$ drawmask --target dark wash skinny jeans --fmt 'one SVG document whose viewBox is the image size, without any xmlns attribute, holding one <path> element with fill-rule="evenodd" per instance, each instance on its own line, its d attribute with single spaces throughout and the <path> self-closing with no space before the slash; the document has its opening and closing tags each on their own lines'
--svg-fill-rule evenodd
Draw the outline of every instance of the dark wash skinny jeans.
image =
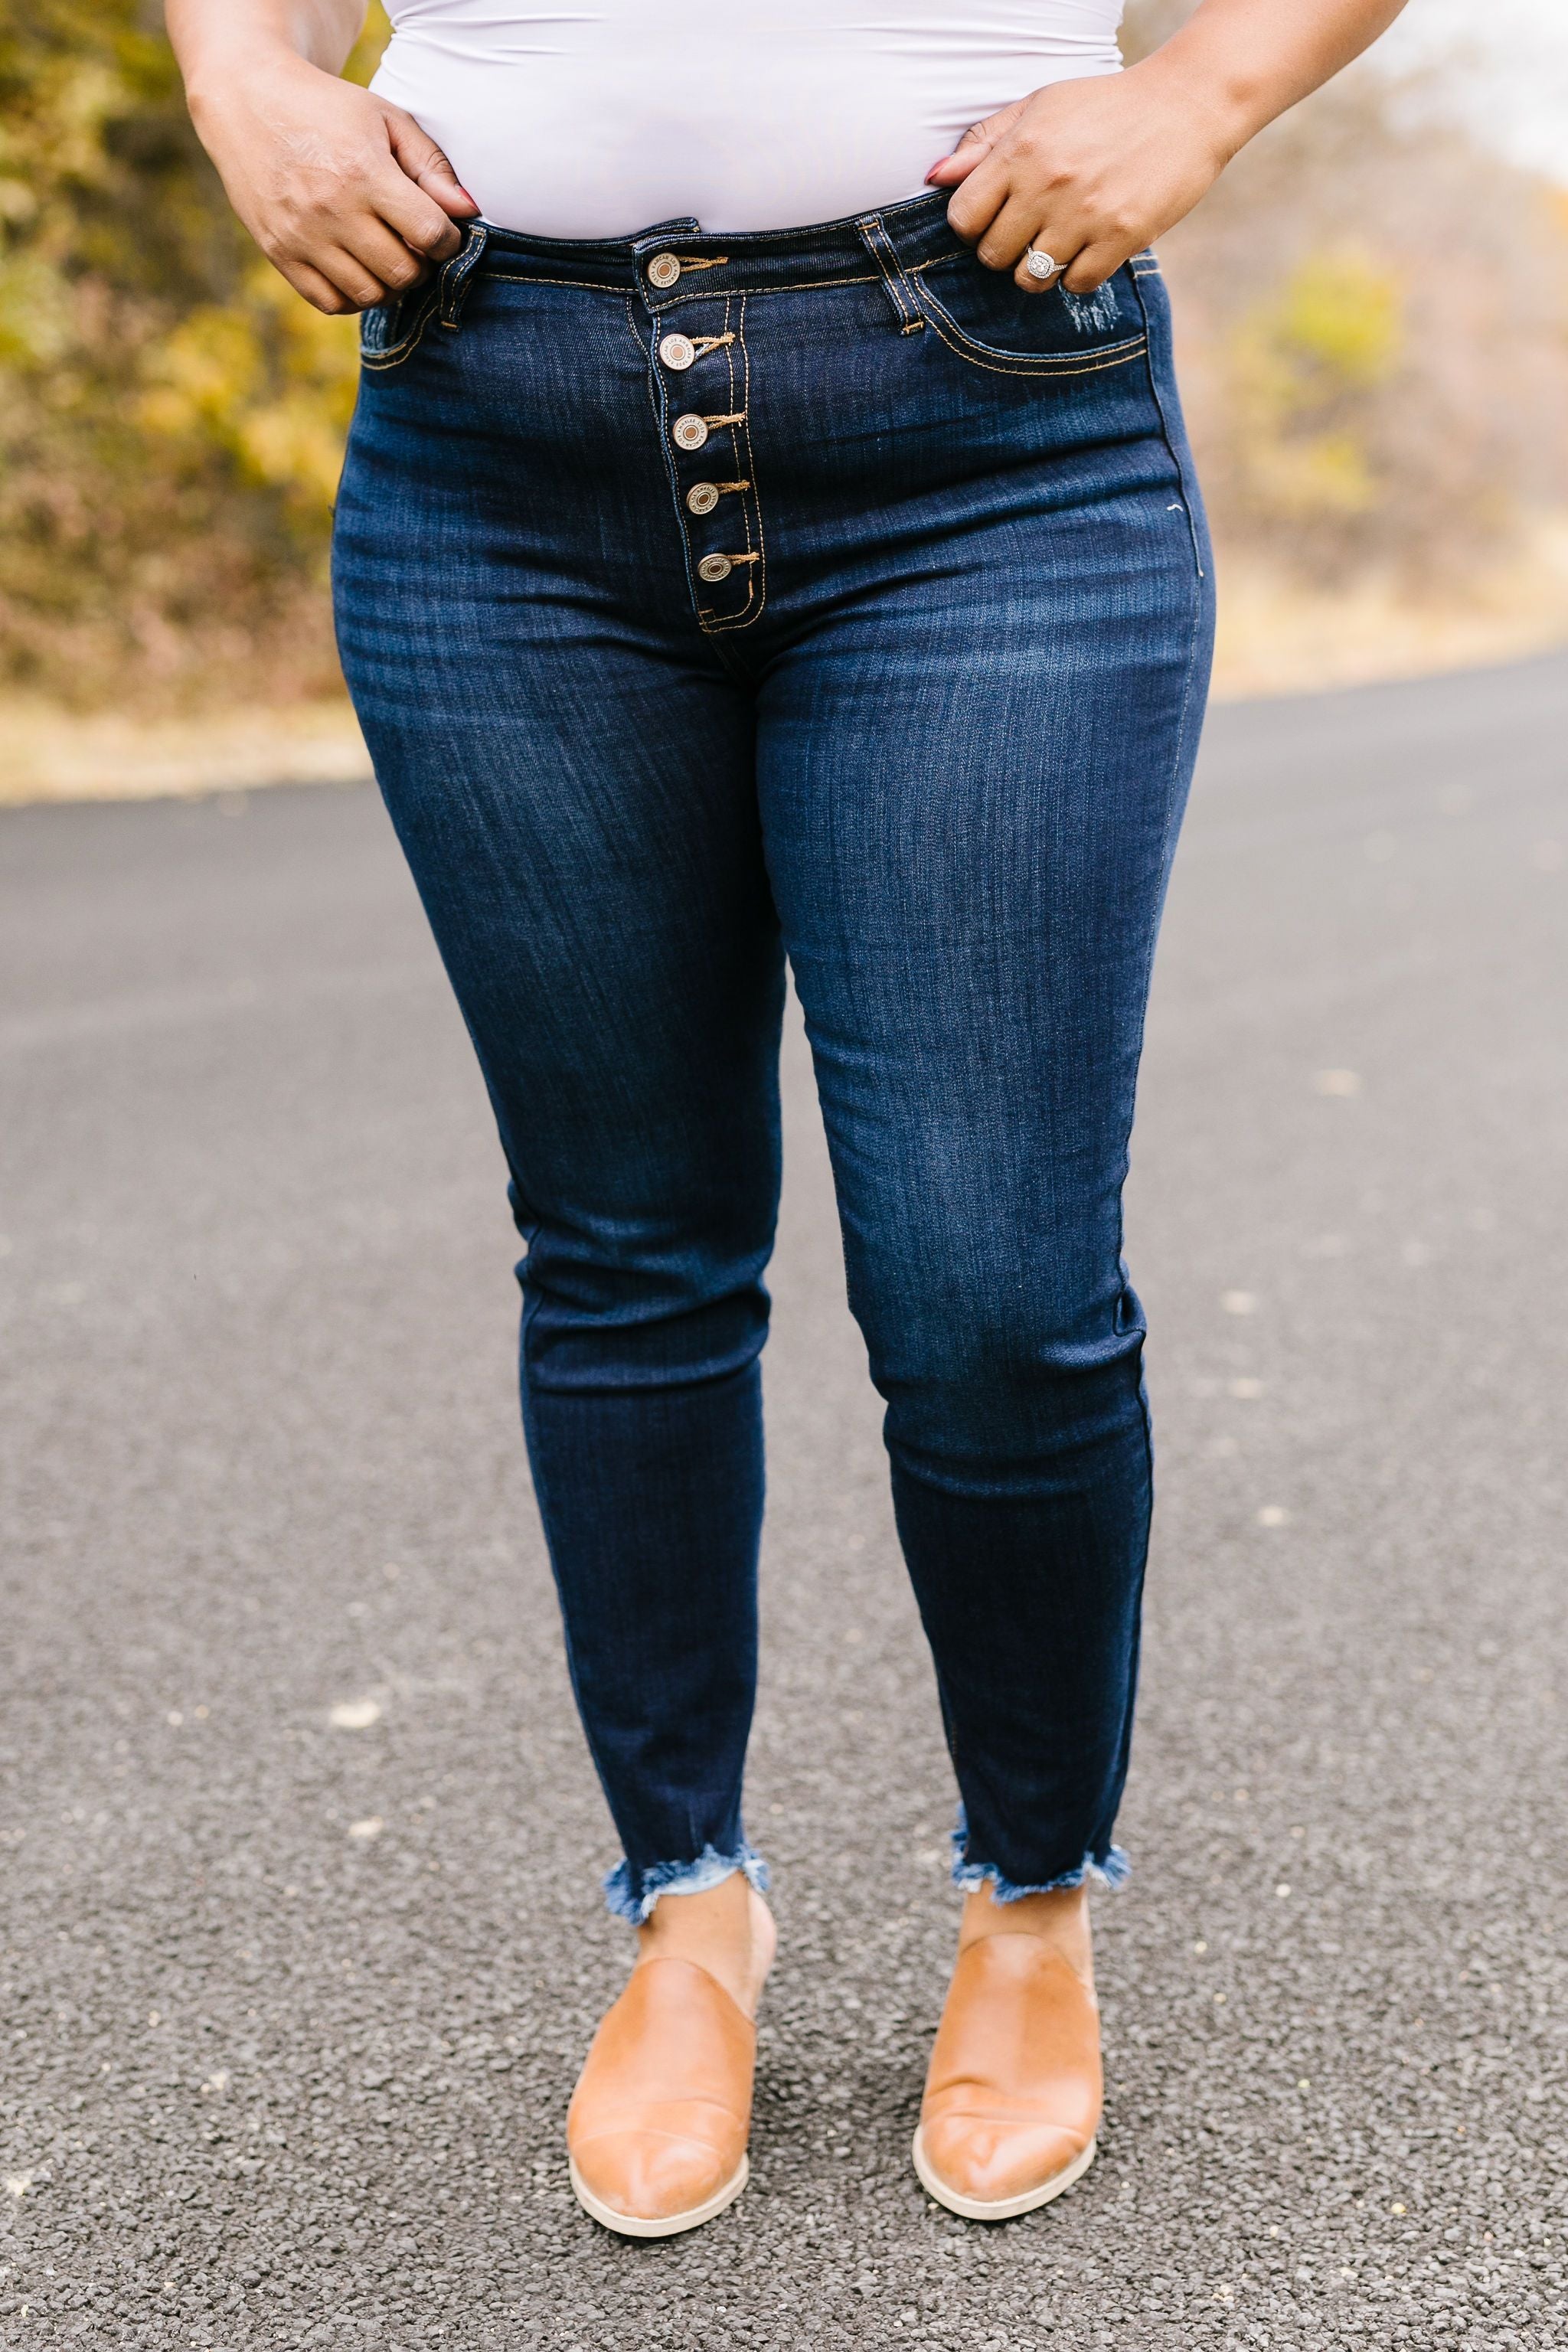
<svg viewBox="0 0 1568 2352">
<path fill-rule="evenodd" d="M 1152 1486 L 1141 1311 L 1121 1260 L 1121 1202 L 1151 960 L 1205 698 L 1212 629 L 1205 537 L 1173 383 L 1166 298 L 1153 257 L 1139 257 L 1093 299 L 1024 295 L 963 247 L 934 195 L 859 220 L 779 235 L 705 236 L 679 220 L 616 244 L 543 241 L 476 226 L 437 279 L 365 316 L 363 383 L 338 508 L 334 572 L 342 655 L 378 776 L 484 1068 L 521 1230 L 523 1415 L 582 1718 L 626 1853 L 608 1892 L 626 1916 L 742 1867 L 763 1883 L 742 1822 L 742 1774 L 753 1697 L 763 1442 L 759 1363 L 781 1166 L 777 1067 L 786 955 L 805 1009 L 837 1187 L 849 1288 L 885 1413 L 898 1524 L 925 1626 L 964 1811 L 955 1874 L 1008 1895 L 1125 1871 L 1112 1829 L 1127 1766 Z"/>
</svg>

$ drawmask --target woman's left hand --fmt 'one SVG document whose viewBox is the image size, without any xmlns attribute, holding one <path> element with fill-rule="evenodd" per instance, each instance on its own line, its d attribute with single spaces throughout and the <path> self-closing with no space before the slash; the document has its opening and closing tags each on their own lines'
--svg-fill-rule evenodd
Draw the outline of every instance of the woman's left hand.
<svg viewBox="0 0 1568 2352">
<path fill-rule="evenodd" d="M 1195 100 L 1190 85 L 1148 70 L 1152 60 L 1122 72 L 1050 84 L 973 126 L 952 153 L 931 167 L 927 184 L 956 190 L 947 212 L 952 226 L 993 270 L 1011 269 L 1023 290 L 1043 292 L 1062 285 L 1079 295 L 1092 292 L 1127 260 L 1190 211 L 1215 181 L 1235 150 L 1218 113 Z M 1061 273 L 1045 279 L 1030 275 L 1025 265 L 1030 244 L 1059 263 Z"/>
</svg>

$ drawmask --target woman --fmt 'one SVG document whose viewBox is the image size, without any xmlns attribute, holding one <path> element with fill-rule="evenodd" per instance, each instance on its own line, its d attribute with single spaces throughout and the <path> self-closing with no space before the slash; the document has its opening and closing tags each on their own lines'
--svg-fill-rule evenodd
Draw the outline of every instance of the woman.
<svg viewBox="0 0 1568 2352">
<path fill-rule="evenodd" d="M 1101 2084 L 1085 1888 L 1125 1874 L 1112 1830 L 1127 1765 L 1151 1490 L 1141 1310 L 1121 1259 L 1121 1197 L 1151 955 L 1205 696 L 1211 630 L 1208 551 L 1172 378 L 1166 302 L 1148 242 L 1188 212 L 1246 138 L 1355 55 L 1397 12 L 1397 0 L 1205 0 L 1162 49 L 1119 72 L 1116 0 L 908 0 L 884 23 L 814 0 L 731 0 L 720 20 L 634 0 L 545 14 L 514 0 L 391 0 L 395 37 L 370 93 L 337 79 L 364 0 L 170 0 L 194 117 L 243 220 L 289 281 L 323 311 L 363 310 L 363 379 L 339 504 L 334 577 L 342 659 L 381 782 L 479 1052 L 507 1154 L 521 1234 L 523 1418 L 585 1732 L 626 1852 L 609 1896 L 638 1930 L 637 1965 L 594 2042 L 567 2119 L 573 2183 L 589 2213 L 626 2235 L 666 2236 L 720 2212 L 745 2185 L 754 2014 L 774 1935 L 742 1816 L 763 1483 L 759 1360 L 778 1181 L 777 1058 L 786 955 L 806 1016 L 837 1187 L 852 1302 L 883 1398 L 898 1524 L 931 1650 L 963 1805 L 954 1873 L 966 1901 L 914 2151 L 920 2179 L 953 2212 L 993 2219 L 1043 2205 L 1091 2162 Z"/>
</svg>

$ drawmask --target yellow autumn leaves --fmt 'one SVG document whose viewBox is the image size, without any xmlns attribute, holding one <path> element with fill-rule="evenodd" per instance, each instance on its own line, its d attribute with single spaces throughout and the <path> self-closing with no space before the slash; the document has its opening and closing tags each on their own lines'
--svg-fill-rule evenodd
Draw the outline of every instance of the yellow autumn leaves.
<svg viewBox="0 0 1568 2352">
<path fill-rule="evenodd" d="M 75 704 L 162 707 L 330 692 L 335 674 L 324 588 L 331 504 L 357 376 L 355 322 L 321 318 L 296 298 L 243 237 L 190 128 L 169 48 L 143 0 L 0 0 L 0 686 Z M 378 9 L 356 62 L 363 79 L 385 33 Z"/>
<path fill-rule="evenodd" d="M 1363 409 L 1397 372 L 1405 339 L 1403 290 L 1395 274 L 1354 247 L 1317 253 L 1300 261 L 1281 289 L 1242 315 L 1227 339 L 1226 386 L 1240 486 L 1254 515 L 1288 524 L 1311 517 L 1367 515 L 1383 494 L 1363 425 Z"/>
<path fill-rule="evenodd" d="M 186 120 L 173 60 L 147 0 L 0 0 L 0 689 L 117 710 L 299 699 L 337 686 L 325 588 L 331 509 L 356 380 L 355 322 L 321 318 L 290 292 L 240 233 Z M 1163 241 L 1185 401 L 1226 584 L 1268 577 L 1270 600 L 1302 593 L 1352 608 L 1371 584 L 1386 603 L 1452 598 L 1568 510 L 1568 201 L 1477 148 L 1441 114 L 1363 68 L 1310 100 L 1244 152 L 1199 210 Z M 1186 0 L 1135 0 L 1128 20 L 1133 46 L 1160 37 Z M 386 30 L 376 7 L 351 70 L 366 79 Z M 1264 630 L 1277 604 L 1247 589 Z"/>
<path fill-rule="evenodd" d="M 199 305 L 148 352 L 143 370 L 146 384 L 135 415 L 147 432 L 179 444 L 200 442 L 228 456 L 242 480 L 277 491 L 307 537 L 324 526 L 331 513 L 357 379 L 357 338 L 354 321 L 323 317 L 305 304 L 267 264 L 247 270 L 237 296 L 227 303 Z"/>
</svg>

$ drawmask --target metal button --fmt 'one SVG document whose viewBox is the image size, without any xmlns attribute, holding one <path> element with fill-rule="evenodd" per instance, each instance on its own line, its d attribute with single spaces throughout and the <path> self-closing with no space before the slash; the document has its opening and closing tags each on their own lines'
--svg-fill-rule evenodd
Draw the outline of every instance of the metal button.
<svg viewBox="0 0 1568 2352">
<path fill-rule="evenodd" d="M 733 568 L 731 558 L 722 554 L 710 554 L 701 559 L 697 568 L 700 579 L 708 583 L 719 583 L 728 577 Z"/>
<path fill-rule="evenodd" d="M 672 428 L 672 436 L 678 446 L 687 451 L 696 451 L 703 446 L 709 436 L 709 427 L 701 416 L 693 413 L 687 413 L 677 418 Z"/>
<path fill-rule="evenodd" d="M 713 511 L 719 502 L 720 493 L 717 486 L 705 480 L 695 485 L 687 493 L 686 503 L 690 512 L 698 516 L 704 516 Z"/>
<path fill-rule="evenodd" d="M 675 371 L 684 371 L 692 365 L 697 355 L 692 341 L 684 334 L 673 332 L 663 337 L 658 345 L 659 357 L 666 366 Z"/>
<path fill-rule="evenodd" d="M 647 270 L 647 278 L 655 288 L 662 290 L 673 286 L 680 276 L 681 264 L 679 258 L 671 253 L 665 252 L 657 255 L 649 261 Z"/>
</svg>

